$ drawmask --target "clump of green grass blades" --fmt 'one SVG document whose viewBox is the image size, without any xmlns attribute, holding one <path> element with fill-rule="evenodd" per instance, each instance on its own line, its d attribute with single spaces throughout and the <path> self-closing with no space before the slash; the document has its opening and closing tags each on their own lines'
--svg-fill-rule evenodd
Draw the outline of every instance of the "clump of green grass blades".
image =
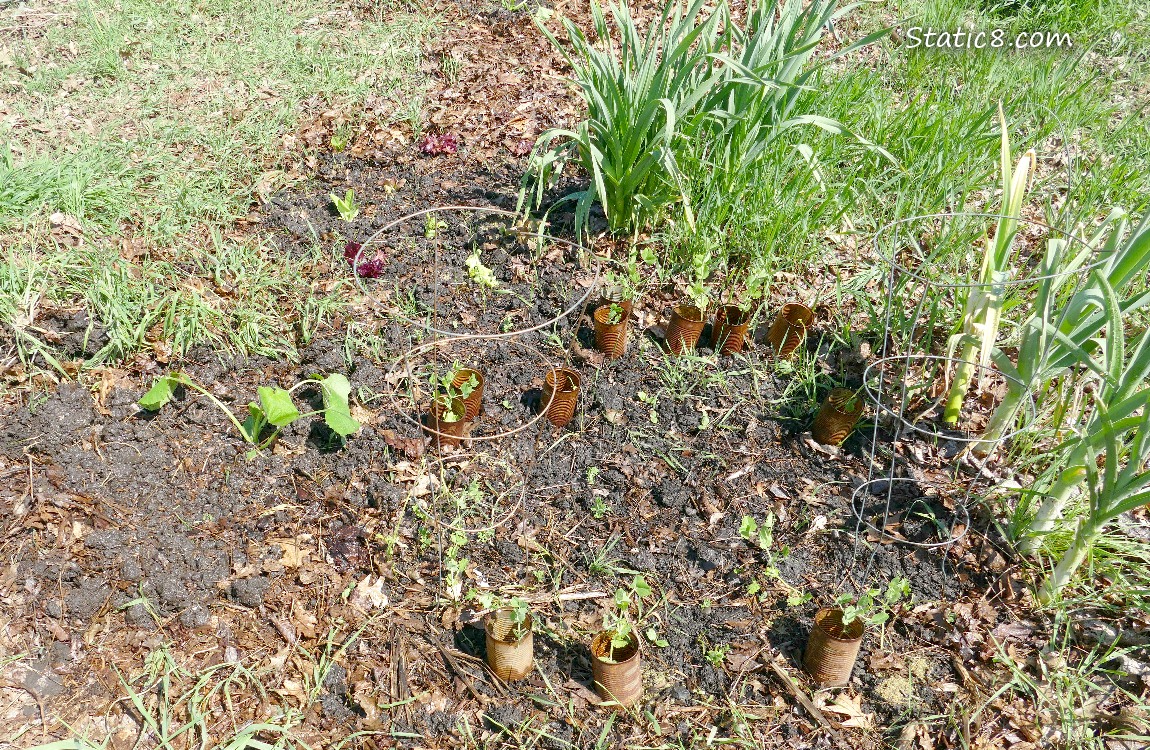
<svg viewBox="0 0 1150 750">
<path fill-rule="evenodd" d="M 546 187 L 570 160 L 579 164 L 590 177 L 590 186 L 559 201 L 575 201 L 577 230 L 586 228 L 592 204 L 600 202 L 612 233 L 637 232 L 679 204 L 689 225 L 695 224 L 685 174 L 699 174 L 686 166 L 702 166 L 705 178 L 734 183 L 768 154 L 779 135 L 807 124 L 837 134 L 847 130 L 836 120 L 796 110 L 816 70 L 831 61 L 881 37 L 886 31 L 875 32 L 812 65 L 811 57 L 827 25 L 855 6 L 836 10 L 837 0 L 816 0 L 805 6 L 798 0 L 785 0 L 777 10 L 773 4 L 748 4 L 746 23 L 737 23 L 725 1 L 708 11 L 706 0 L 687 5 L 669 0 L 643 36 L 625 5 L 610 5 L 613 30 L 597 2 L 591 6 L 598 46 L 567 18 L 563 22 L 571 51 L 540 24 L 541 30 L 565 57 L 588 108 L 588 117 L 573 129 L 551 129 L 539 138 L 521 196 L 522 205 L 530 188 L 534 204 L 541 204 Z"/>
</svg>

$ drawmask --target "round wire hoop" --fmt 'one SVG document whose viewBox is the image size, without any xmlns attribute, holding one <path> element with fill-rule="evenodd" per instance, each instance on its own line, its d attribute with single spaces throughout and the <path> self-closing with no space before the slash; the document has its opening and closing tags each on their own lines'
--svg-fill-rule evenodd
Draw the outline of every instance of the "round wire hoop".
<svg viewBox="0 0 1150 750">
<path fill-rule="evenodd" d="M 385 383 L 397 382 L 402 376 L 397 372 L 402 363 L 410 362 L 415 357 L 438 346 L 459 344 L 461 340 L 487 341 L 487 337 L 469 337 L 440 339 L 415 346 L 398 356 L 385 375 Z M 440 438 L 458 438 L 434 429 L 424 424 L 410 413 L 415 406 L 413 398 L 409 409 L 399 402 L 399 387 L 389 389 L 388 398 L 391 405 L 398 413 L 401 418 L 414 425 L 425 433 Z M 553 391 L 552 398 L 545 404 L 541 404 L 537 414 L 530 421 L 511 430 L 485 435 L 469 435 L 461 440 L 473 442 L 491 441 L 506 438 L 528 429 L 543 419 L 555 396 Z M 504 343 L 521 349 L 541 361 L 544 373 L 559 369 L 540 351 L 535 347 L 519 341 L 509 340 Z M 412 377 L 409 371 L 407 377 Z"/>
<path fill-rule="evenodd" d="M 911 482 L 919 486 L 933 487 L 938 493 L 937 497 L 942 498 L 941 484 L 927 480 L 905 477 L 886 477 L 870 480 L 859 485 L 853 492 L 851 498 L 851 506 L 852 512 L 857 521 L 869 531 L 877 535 L 881 543 L 895 542 L 923 549 L 942 549 L 953 545 L 966 536 L 970 526 L 970 516 L 969 509 L 965 503 L 956 503 L 954 518 L 948 529 L 952 530 L 961 523 L 962 529 L 958 535 L 944 541 L 929 543 L 895 537 L 885 531 L 890 512 L 890 502 L 894 482 Z M 863 517 L 865 502 L 859 502 L 867 487 L 881 482 L 887 482 L 885 504 L 883 510 L 883 531 L 877 528 Z"/>
<path fill-rule="evenodd" d="M 1110 257 L 1099 252 L 1083 239 L 1071 233 L 1039 221 L 1001 214 L 976 212 L 943 212 L 903 218 L 887 223 L 876 231 L 874 240 L 876 255 L 895 271 L 934 289 L 970 289 L 990 286 L 1007 288 L 1027 285 L 1090 272 L 1105 263 Z M 1092 262 L 1067 270 L 1054 273 L 988 282 L 975 281 L 946 283 L 937 281 L 922 274 L 918 269 L 932 259 L 924 257 L 917 258 L 918 266 L 912 268 L 896 260 L 898 233 L 911 223 L 926 220 L 960 219 L 959 218 L 979 219 L 1014 220 L 1020 225 L 1027 225 L 1059 234 L 1062 238 L 1097 256 Z M 882 251 L 882 238 L 892 232 L 896 238 L 895 247 L 889 256 Z"/>
<path fill-rule="evenodd" d="M 1028 408 L 1028 418 L 1023 425 L 992 439 L 976 436 L 964 435 L 961 430 L 927 429 L 907 419 L 905 413 L 905 380 L 910 363 L 916 361 L 932 361 L 956 365 L 964 362 L 956 357 L 946 357 L 938 355 L 914 354 L 906 354 L 880 358 L 869 364 L 865 369 L 863 375 L 863 387 L 869 399 L 879 411 L 897 420 L 908 430 L 937 440 L 952 441 L 959 443 L 986 443 L 992 445 L 997 445 L 1029 430 L 1037 419 L 1037 409 L 1032 395 L 1022 381 L 993 368 L 974 363 L 974 367 L 980 371 L 999 376 L 1025 391 L 1024 402 Z M 907 365 L 902 374 L 904 382 L 898 411 L 882 402 L 881 393 L 874 392 L 871 387 L 871 372 L 875 367 L 879 367 L 880 391 L 886 389 L 881 386 L 881 379 L 885 372 L 882 368 L 890 362 L 902 362 Z"/>
<path fill-rule="evenodd" d="M 379 228 L 362 243 L 353 261 L 352 275 L 359 289 L 375 303 L 388 308 L 388 314 L 403 321 L 445 338 L 508 339 L 550 327 L 582 309 L 600 282 L 602 267 L 601 258 L 578 243 L 538 232 L 531 235 L 541 240 L 564 246 L 580 254 L 590 257 L 594 262 L 594 276 L 584 292 L 571 304 L 554 317 L 529 327 L 493 333 L 487 333 L 440 329 L 423 321 L 409 317 L 377 297 L 368 287 L 359 273 L 360 266 L 364 261 L 366 249 L 378 243 L 379 238 L 390 229 L 417 218 L 441 212 L 471 212 L 477 214 L 487 214 L 515 219 L 520 218 L 520 214 L 500 208 L 457 205 L 450 205 L 425 209 L 402 216 Z M 439 294 L 439 281 L 437 273 L 433 281 L 434 297 L 432 302 L 433 318 Z"/>
</svg>

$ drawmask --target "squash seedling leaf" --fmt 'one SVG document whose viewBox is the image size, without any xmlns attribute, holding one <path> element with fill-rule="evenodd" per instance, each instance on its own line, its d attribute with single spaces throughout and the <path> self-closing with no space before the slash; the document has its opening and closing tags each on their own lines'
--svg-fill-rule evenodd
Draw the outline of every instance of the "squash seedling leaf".
<svg viewBox="0 0 1150 750">
<path fill-rule="evenodd" d="M 281 428 L 290 424 L 301 416 L 293 401 L 289 392 L 283 389 L 272 387 L 262 386 L 258 388 L 260 402 L 267 422 Z"/>
<path fill-rule="evenodd" d="M 331 429 L 342 437 L 346 437 L 355 433 L 360 429 L 360 423 L 351 417 L 349 412 L 329 408 L 325 412 L 325 421 L 329 428 Z"/>
<path fill-rule="evenodd" d="M 265 423 L 265 419 L 264 412 L 258 404 L 252 402 L 248 404 L 249 415 L 241 425 L 241 429 L 243 433 L 242 437 L 249 443 L 255 443 Z"/>
<path fill-rule="evenodd" d="M 172 399 L 175 389 L 181 382 L 179 377 L 174 375 L 166 375 L 158 378 L 152 387 L 138 402 L 139 406 L 148 411 L 157 411 L 165 405 Z"/>
<path fill-rule="evenodd" d="M 326 425 L 342 437 L 346 437 L 357 432 L 360 428 L 360 423 L 351 417 L 348 399 L 351 391 L 350 383 L 344 375 L 336 373 L 320 380 L 325 410 L 324 414 Z"/>
</svg>

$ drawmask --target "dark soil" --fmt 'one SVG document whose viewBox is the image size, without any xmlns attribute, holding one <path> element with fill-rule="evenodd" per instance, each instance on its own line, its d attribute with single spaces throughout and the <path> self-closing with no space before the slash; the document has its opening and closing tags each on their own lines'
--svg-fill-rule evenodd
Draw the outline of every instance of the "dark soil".
<svg viewBox="0 0 1150 750">
<path fill-rule="evenodd" d="M 347 372 L 364 429 L 343 444 L 316 419 L 286 428 L 273 449 L 253 459 L 221 411 L 196 393 L 183 393 L 156 415 L 135 406 L 151 374 L 136 371 L 100 393 L 66 383 L 43 402 L 8 414 L 0 447 L 13 485 L 31 482 L 20 512 L 5 525 L 17 577 L 26 582 L 26 605 L 64 631 L 83 632 L 99 622 L 173 634 L 216 633 L 234 608 L 262 612 L 247 639 L 276 643 L 277 622 L 301 608 L 322 622 L 366 620 L 341 594 L 378 575 L 395 617 L 368 620 L 361 637 L 373 662 L 347 653 L 321 696 L 323 721 L 354 727 L 415 728 L 431 746 L 452 746 L 460 720 L 483 709 L 436 650 L 441 644 L 482 656 L 474 602 L 451 601 L 474 588 L 522 592 L 531 598 L 537 622 L 536 671 L 486 714 L 492 725 L 508 726 L 537 710 L 532 698 L 553 686 L 577 701 L 579 724 L 554 711 L 546 725 L 552 747 L 587 745 L 603 721 L 591 706 L 588 640 L 598 630 L 609 595 L 641 573 L 657 592 L 633 613 L 663 646 L 645 645 L 646 705 L 673 732 L 693 732 L 691 707 L 727 700 L 769 707 L 787 691 L 764 665 L 777 655 L 794 678 L 813 614 L 837 592 L 906 575 L 919 602 L 975 599 L 986 580 L 964 562 L 964 545 L 936 554 L 856 536 L 849 494 L 866 475 L 857 434 L 842 452 L 818 448 L 801 433 L 804 423 L 779 418 L 785 380 L 758 347 L 736 357 L 677 360 L 662 354 L 658 329 L 635 330 L 624 358 L 607 362 L 591 351 L 591 321 L 585 314 L 578 324 L 496 341 L 468 340 L 433 348 L 424 361 L 386 377 L 400 353 L 428 336 L 415 326 L 375 317 L 369 346 L 334 337 L 313 341 L 296 363 L 222 358 L 210 350 L 196 350 L 177 366 L 235 409 L 252 399 L 259 384 L 291 385 L 316 372 Z M 421 367 L 446 368 L 457 359 L 485 374 L 484 410 L 471 432 L 477 438 L 524 427 L 535 417 L 547 364 L 566 362 L 582 374 L 581 404 L 574 421 L 561 431 L 540 420 L 505 438 L 434 452 L 418 425 L 430 402 Z M 872 692 L 881 677 L 867 665 L 887 653 L 931 652 L 960 637 L 939 606 L 934 619 L 896 618 L 880 639 L 866 639 L 853 682 L 880 726 L 906 719 L 906 708 L 886 703 Z M 401 211 L 493 193 L 511 169 L 471 173 L 453 172 L 471 193 L 423 192 L 431 177 L 386 195 L 364 233 Z M 295 219 L 300 205 L 319 211 L 331 186 L 321 174 L 300 193 L 277 196 L 266 210 L 263 225 L 278 232 L 285 254 L 311 240 Z M 444 708 L 381 714 L 363 701 L 389 704 L 388 653 L 404 652 L 405 683 L 412 694 L 441 691 Z M 493 296 L 466 294 L 467 279 L 454 276 L 440 302 L 489 326 L 505 313 Z M 946 659 L 930 655 L 931 679 L 917 682 L 913 716 L 937 713 L 950 698 L 932 686 L 957 679 Z M 772 549 L 763 551 L 739 536 L 742 517 L 777 518 Z M 381 174 L 374 165 L 342 159 L 341 178 L 367 189 Z M 409 274 L 426 268 L 433 243 L 413 241 L 411 253 L 388 259 Z M 656 291 L 638 303 L 639 320 L 665 320 L 671 301 Z M 452 274 L 462 266 L 463 232 L 447 231 L 440 249 Z M 482 696 L 499 697 L 499 688 L 466 662 L 467 682 Z M 554 314 L 567 292 L 528 308 L 523 323 Z M 501 285 L 516 284 L 498 244 L 488 250 Z M 454 555 L 470 561 L 454 592 L 445 562 Z M 793 739 L 814 731 L 811 717 L 794 715 Z M 527 268 L 538 279 L 548 279 L 547 259 L 535 259 Z M 814 595 L 798 607 L 785 604 L 790 589 Z M 519 252 L 525 247 L 513 233 L 506 236 Z"/>
</svg>

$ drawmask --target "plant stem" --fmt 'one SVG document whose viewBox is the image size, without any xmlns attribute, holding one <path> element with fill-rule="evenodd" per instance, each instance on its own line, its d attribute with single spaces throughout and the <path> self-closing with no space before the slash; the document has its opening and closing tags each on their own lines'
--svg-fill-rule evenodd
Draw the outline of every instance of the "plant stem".
<svg viewBox="0 0 1150 750">
<path fill-rule="evenodd" d="M 1019 544 L 1019 552 L 1026 555 L 1036 555 L 1041 547 L 1042 539 L 1054 529 L 1057 521 L 1076 490 L 1086 478 L 1086 470 L 1082 463 L 1081 451 L 1077 450 L 1067 459 L 1068 467 L 1062 471 L 1048 492 L 1027 530 L 1026 536 Z"/>
<path fill-rule="evenodd" d="M 995 410 L 987 427 L 980 441 L 974 444 L 971 450 L 976 456 L 985 457 L 992 451 L 1016 419 L 1025 395 L 1025 389 L 1012 383 L 1010 388 L 1002 401 Z"/>
<path fill-rule="evenodd" d="M 1086 559 L 1092 546 L 1101 533 L 1102 525 L 1090 519 L 1085 519 L 1078 529 L 1071 547 L 1065 553 L 1055 568 L 1044 582 L 1038 594 L 1038 599 L 1041 604 L 1049 604 L 1056 594 L 1068 583 L 1075 572 Z"/>
<path fill-rule="evenodd" d="M 947 403 L 944 412 L 944 424 L 954 425 L 958 422 L 963 402 L 973 377 L 975 366 L 974 360 L 977 352 L 976 345 L 972 343 L 967 343 L 963 345 L 959 364 L 956 370 L 947 399 Z"/>
<path fill-rule="evenodd" d="M 180 383 L 186 387 L 189 387 L 209 398 L 217 407 L 221 409 L 233 424 L 246 442 L 253 443 L 256 441 L 248 437 L 242 425 L 235 416 L 233 412 L 216 397 L 204 388 L 193 381 L 192 379 L 181 373 L 179 377 Z"/>
</svg>

